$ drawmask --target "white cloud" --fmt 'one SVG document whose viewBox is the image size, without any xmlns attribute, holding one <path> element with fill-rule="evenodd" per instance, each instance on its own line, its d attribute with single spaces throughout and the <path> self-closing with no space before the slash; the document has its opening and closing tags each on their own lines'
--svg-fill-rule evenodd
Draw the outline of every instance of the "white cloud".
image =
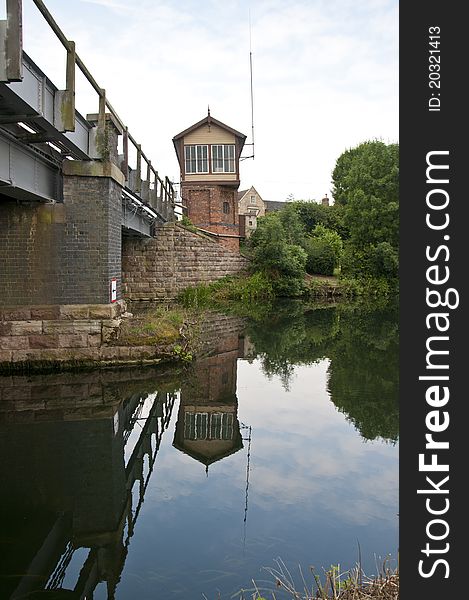
<svg viewBox="0 0 469 600">
<path fill-rule="evenodd" d="M 178 178 L 178 168 L 171 140 L 174 135 L 205 115 L 209 103 L 214 116 L 250 136 L 249 65 L 249 43 L 248 12 L 251 8 L 255 115 L 256 159 L 242 162 L 242 188 L 253 184 L 266 199 L 283 200 L 291 191 L 297 197 L 320 199 L 330 188 L 331 173 L 337 158 L 346 149 L 368 138 L 379 137 L 387 141 L 397 141 L 397 2 L 393 0 L 317 0 L 308 2 L 275 0 L 230 3 L 182 1 L 141 1 L 137 9 L 119 0 L 76 0 L 65 3 L 49 0 L 47 5 L 68 37 L 76 41 L 78 53 L 101 86 L 107 90 L 108 98 L 160 172 Z M 54 81 L 63 78 L 63 51 L 52 45 L 53 35 L 37 24 L 40 18 L 26 0 L 25 45 L 38 63 Z M 81 92 L 76 104 L 85 112 L 97 112 L 92 95 Z"/>
</svg>

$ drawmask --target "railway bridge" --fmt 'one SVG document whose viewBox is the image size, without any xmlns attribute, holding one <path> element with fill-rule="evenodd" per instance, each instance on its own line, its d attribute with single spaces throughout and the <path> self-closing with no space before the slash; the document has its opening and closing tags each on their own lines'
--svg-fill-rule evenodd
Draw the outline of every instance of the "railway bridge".
<svg viewBox="0 0 469 600">
<path fill-rule="evenodd" d="M 7 18 L 0 22 L 0 262 L 0 306 L 18 306 L 58 304 L 107 304 L 120 300 L 122 292 L 122 252 L 128 240 L 151 238 L 157 236 L 158 226 L 174 220 L 175 193 L 172 181 L 160 174 L 109 102 L 104 89 L 100 87 L 76 52 L 74 42 L 67 39 L 41 0 L 33 1 L 63 47 L 66 58 L 66 88 L 59 90 L 39 66 L 22 50 L 22 0 L 7 0 Z M 78 68 L 96 92 L 95 112 L 83 116 L 75 108 L 75 76 Z"/>
</svg>

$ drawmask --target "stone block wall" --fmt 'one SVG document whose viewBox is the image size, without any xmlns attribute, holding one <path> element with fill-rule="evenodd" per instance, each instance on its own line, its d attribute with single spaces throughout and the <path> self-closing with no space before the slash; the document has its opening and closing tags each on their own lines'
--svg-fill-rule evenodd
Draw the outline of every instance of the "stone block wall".
<svg viewBox="0 0 469 600">
<path fill-rule="evenodd" d="M 120 301 L 113 304 L 101 305 L 39 305 L 24 307 L 6 307 L 0 309 L 0 366 L 17 363 L 30 364 L 41 362 L 50 363 L 71 362 L 90 359 L 100 360 L 99 351 L 117 336 L 122 318 L 126 310 L 125 302 Z"/>
<path fill-rule="evenodd" d="M 157 229 L 155 238 L 148 240 L 124 239 L 122 260 L 123 296 L 131 300 L 162 300 L 173 299 L 183 290 L 201 283 L 212 282 L 225 276 L 235 274 L 248 268 L 250 262 L 238 253 L 229 251 L 207 236 L 192 232 L 177 224 L 167 224 Z"/>
</svg>

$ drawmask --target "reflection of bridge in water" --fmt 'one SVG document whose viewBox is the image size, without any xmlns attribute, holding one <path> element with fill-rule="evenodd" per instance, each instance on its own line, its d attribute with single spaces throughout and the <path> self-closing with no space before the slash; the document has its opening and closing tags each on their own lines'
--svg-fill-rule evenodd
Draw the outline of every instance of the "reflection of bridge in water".
<svg viewBox="0 0 469 600">
<path fill-rule="evenodd" d="M 7 516 L 0 541 L 0 597 L 18 600 L 22 598 L 114 598 L 164 433 L 168 429 L 176 400 L 180 399 L 173 445 L 206 466 L 237 452 L 250 437 L 242 437 L 236 395 L 237 360 L 245 355 L 245 340 L 239 334 L 242 324 L 239 320 L 223 317 L 219 324 L 214 317 L 207 341 L 207 356 L 196 362 L 182 383 L 156 368 L 35 376 L 0 377 L 0 453 L 3 459 L 0 474 L 0 511 Z"/>
<path fill-rule="evenodd" d="M 169 424 L 176 396 L 173 391 L 134 393 L 120 402 L 115 387 L 92 383 L 97 401 L 80 403 L 65 397 L 62 409 L 58 409 L 59 398 L 50 398 L 51 409 L 18 410 L 19 405 L 30 407 L 35 402 L 12 401 L 16 410 L 2 413 L 4 423 L 0 428 L 0 445 L 4 464 L 13 466 L 2 473 L 0 504 L 9 517 L 2 545 L 2 566 L 0 570 L 0 597 L 5 598 L 91 598 L 100 582 L 106 585 L 108 598 L 113 598 L 125 561 L 129 544 L 138 518 L 163 435 Z M 40 385 L 30 387 L 30 394 L 37 396 L 53 387 L 66 393 L 84 387 L 69 376 L 72 381 L 54 386 Z M 3 388 L 3 394 L 13 396 L 13 388 Z M 24 393 L 24 387 L 19 386 L 17 394 Z"/>
</svg>

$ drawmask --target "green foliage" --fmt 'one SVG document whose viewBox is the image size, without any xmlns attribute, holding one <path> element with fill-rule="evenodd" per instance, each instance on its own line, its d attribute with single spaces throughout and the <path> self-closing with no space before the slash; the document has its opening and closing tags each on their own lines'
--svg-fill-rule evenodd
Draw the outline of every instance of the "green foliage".
<svg viewBox="0 0 469 600">
<path fill-rule="evenodd" d="M 305 236 L 305 226 L 300 217 L 296 209 L 294 204 L 286 206 L 283 210 L 277 213 L 285 234 L 285 241 L 289 244 L 300 245 L 300 247 Z"/>
<path fill-rule="evenodd" d="M 180 345 L 175 345 L 173 348 L 173 355 L 184 362 L 190 362 L 192 361 L 194 357 L 192 353 L 186 350 Z"/>
<path fill-rule="evenodd" d="M 341 258 L 343 251 L 343 243 L 342 239 L 339 234 L 335 231 L 328 228 L 321 224 L 315 226 L 312 232 L 312 237 L 321 240 L 325 242 L 331 247 L 334 254 L 334 267 L 339 267 Z"/>
<path fill-rule="evenodd" d="M 399 362 L 397 304 L 375 302 L 372 307 L 365 304 L 343 305 L 305 310 L 303 302 L 290 302 L 276 306 L 267 319 L 248 325 L 247 333 L 261 361 L 264 372 L 269 376 L 278 376 L 287 390 L 296 365 L 311 364 L 326 357 L 330 359 L 328 374 L 328 388 L 332 402 L 354 425 L 365 439 L 381 438 L 393 442 L 397 441 L 399 433 L 398 386 Z"/>
<path fill-rule="evenodd" d="M 374 249 L 374 267 L 377 274 L 381 274 L 390 279 L 396 278 L 398 277 L 399 263 L 399 258 L 396 249 L 388 242 L 380 242 Z"/>
<path fill-rule="evenodd" d="M 383 200 L 384 203 L 395 202 L 398 197 L 399 163 L 399 146 L 395 144 L 389 144 L 376 140 L 362 142 L 358 147 L 345 151 L 337 160 L 332 176 L 334 202 L 339 205 L 347 205 L 357 190 L 362 190 L 366 197 L 374 196 Z"/>
<path fill-rule="evenodd" d="M 253 265 L 257 271 L 263 273 L 271 281 L 274 293 L 279 296 L 295 296 L 301 294 L 304 290 L 304 280 L 307 255 L 304 249 L 298 244 L 293 242 L 301 242 L 304 236 L 304 230 L 295 212 L 285 209 L 280 213 L 271 213 L 260 219 L 256 230 L 251 237 Z"/>
<path fill-rule="evenodd" d="M 349 239 L 346 245 L 342 262 L 342 273 L 349 277 L 384 277 L 390 280 L 397 278 L 398 268 L 399 221 L 399 190 L 398 186 L 399 174 L 399 148 L 397 144 L 386 145 L 379 140 L 365 142 L 356 147 L 345 152 L 338 158 L 333 174 L 335 203 L 342 208 L 343 223 L 348 231 Z"/>
<path fill-rule="evenodd" d="M 333 275 L 336 258 L 333 248 L 325 239 L 319 238 L 311 237 L 305 240 L 305 244 L 307 255 L 306 269 L 308 273 L 331 276 Z"/>
<path fill-rule="evenodd" d="M 311 231 L 316 225 L 321 224 L 326 226 L 330 226 L 329 219 L 329 211 L 331 207 L 327 207 L 312 201 L 306 201 L 298 200 L 289 204 L 288 208 L 295 211 L 298 215 L 306 231 Z"/>
<path fill-rule="evenodd" d="M 269 301 L 274 297 L 273 285 L 270 279 L 264 273 L 258 272 L 248 277 L 229 277 L 223 278 L 215 282 L 207 284 L 201 284 L 195 287 L 186 288 L 178 297 L 178 302 L 189 308 L 216 308 L 222 306 L 228 306 L 232 303 L 241 303 L 249 307 L 252 303 Z"/>
<path fill-rule="evenodd" d="M 357 190 L 350 198 L 344 212 L 344 218 L 348 228 L 351 242 L 357 247 L 363 247 L 367 245 L 376 245 L 384 241 L 389 242 L 393 247 L 397 248 L 399 239 L 399 209 L 397 195 L 393 201 L 387 201 L 382 198 L 375 196 L 368 196 L 361 190 Z"/>
<path fill-rule="evenodd" d="M 183 215 L 181 220 L 181 224 L 187 229 L 193 232 L 197 232 L 197 229 L 190 219 L 187 215 Z"/>
<path fill-rule="evenodd" d="M 399 267 L 398 250 L 394 248 L 387 242 L 381 242 L 375 246 L 371 245 L 359 248 L 348 242 L 345 246 L 341 264 L 342 275 L 347 278 L 352 277 L 366 279 L 374 278 L 378 279 L 383 278 L 388 280 L 393 287 L 397 281 Z"/>
<path fill-rule="evenodd" d="M 281 212 L 285 220 L 289 219 L 292 212 L 297 214 L 303 230 L 303 235 L 312 231 L 316 225 L 322 225 L 327 228 L 338 233 L 343 240 L 349 236 L 343 220 L 343 207 L 335 205 L 329 206 L 324 206 L 313 201 L 294 200 L 287 205 Z"/>
<path fill-rule="evenodd" d="M 119 333 L 118 343 L 121 345 L 136 346 L 147 345 L 161 345 L 175 343 L 180 339 L 180 331 L 185 322 L 187 315 L 185 311 L 179 307 L 163 305 L 161 306 L 153 307 L 138 313 L 131 319 L 127 319 L 122 322 Z"/>
<path fill-rule="evenodd" d="M 341 263 L 341 272 L 343 277 L 350 278 L 358 278 L 368 276 L 374 270 L 371 258 L 372 252 L 372 248 L 358 248 L 348 241 L 344 247 Z"/>
<path fill-rule="evenodd" d="M 378 299 L 385 301 L 392 295 L 396 294 L 398 290 L 397 284 L 397 280 L 391 281 L 383 277 L 365 277 L 351 278 L 347 277 L 340 280 L 340 285 L 342 293 L 345 298 L 362 298 L 373 299 L 374 303 Z"/>
</svg>

